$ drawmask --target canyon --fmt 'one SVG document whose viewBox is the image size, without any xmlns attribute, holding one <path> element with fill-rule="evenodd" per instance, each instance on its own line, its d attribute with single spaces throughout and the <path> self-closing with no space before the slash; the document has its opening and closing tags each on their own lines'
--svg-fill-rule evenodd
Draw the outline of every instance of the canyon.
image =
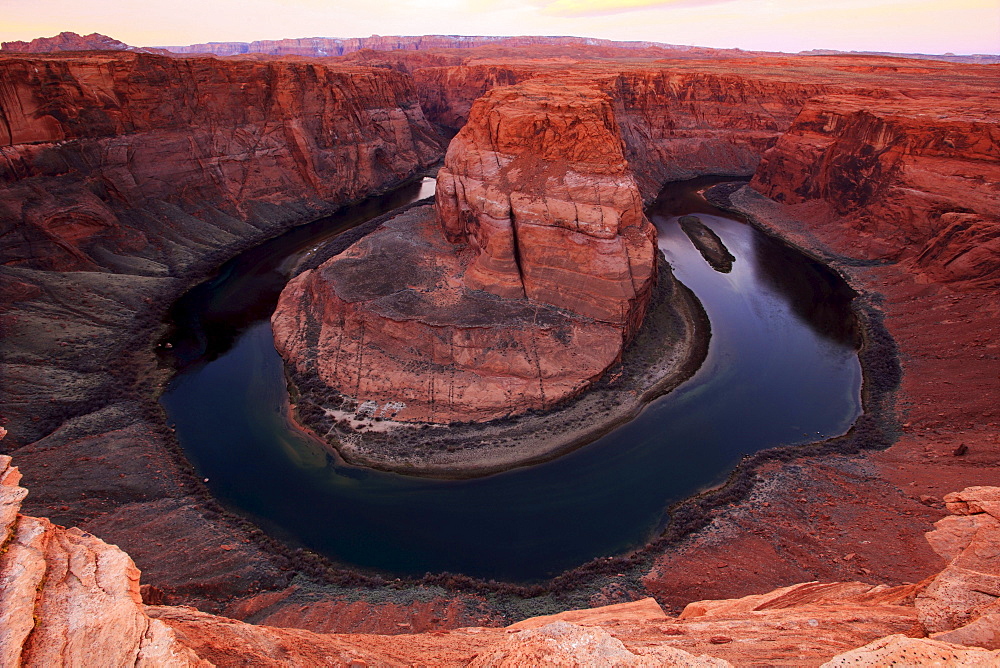
<svg viewBox="0 0 1000 668">
<path fill-rule="evenodd" d="M 478 99 L 554 87 L 581 92 L 611 109 L 640 201 L 650 202 L 664 182 L 710 173 L 753 178 L 748 187 L 718 194 L 718 201 L 836 268 L 872 307 L 899 349 L 901 382 L 889 358 L 869 360 L 866 386 L 885 391 L 857 435 L 889 449 L 775 457 L 737 475 L 740 484 L 711 491 L 674 510 L 670 540 L 590 567 L 579 595 L 546 599 L 547 610 L 619 604 L 649 596 L 671 613 L 698 599 L 736 599 L 812 580 L 839 582 L 860 578 L 897 588 L 880 600 L 859 584 L 837 590 L 841 615 L 861 598 L 908 610 L 875 611 L 879 626 L 850 645 L 830 646 L 814 663 L 894 633 L 939 633 L 942 626 L 913 627 L 919 592 L 904 588 L 940 572 L 944 561 L 919 536 L 944 516 L 945 493 L 992 482 L 998 455 L 996 307 L 998 205 L 996 67 L 911 60 L 813 56 L 694 60 L 620 52 L 613 62 L 572 55 L 557 61 L 545 45 L 500 57 L 493 51 L 355 53 L 338 60 L 185 58 L 122 52 L 0 56 L 0 234 L 3 238 L 0 401 L 9 435 L 2 445 L 33 482 L 24 517 L 42 516 L 121 545 L 143 570 L 143 579 L 170 601 L 199 607 L 144 614 L 129 583 L 130 624 L 181 656 L 218 661 L 199 625 L 211 613 L 290 628 L 265 631 L 291 646 L 312 632 L 429 633 L 379 643 L 482 643 L 454 661 L 517 662 L 562 638 L 585 638 L 603 651 L 641 654 L 649 636 L 619 637 L 624 648 L 569 616 L 542 630 L 460 632 L 447 629 L 508 625 L 530 608 L 500 605 L 474 586 L 389 588 L 373 579 L 363 586 L 315 556 L 290 551 L 211 501 L 150 399 L 164 378 L 150 349 L 168 302 L 241 248 L 419 173 L 442 156 L 446 137 L 476 119 Z M 709 639 L 676 646 L 739 664 L 753 652 L 734 632 L 715 629 Z M 237 621 L 210 621 L 227 638 L 256 633 Z M 670 637 L 676 624 L 651 612 L 647 631 Z M 893 652 L 909 642 L 895 637 L 867 651 Z M 970 629 L 948 639 L 987 647 Z M 928 652 L 983 651 L 917 642 Z M 738 619 L 748 619 L 747 604 L 722 606 Z M 886 550 L 887 526 L 898 548 Z M 621 628 L 647 628 L 631 617 Z M 996 629 L 989 612 L 978 626 Z M 855 633 L 849 621 L 835 637 Z"/>
</svg>

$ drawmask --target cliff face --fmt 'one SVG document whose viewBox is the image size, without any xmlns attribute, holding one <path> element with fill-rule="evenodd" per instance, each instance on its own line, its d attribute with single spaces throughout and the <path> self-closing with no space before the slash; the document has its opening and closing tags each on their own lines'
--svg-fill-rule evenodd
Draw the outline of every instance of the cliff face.
<svg viewBox="0 0 1000 668">
<path fill-rule="evenodd" d="M 19 436 L 37 438 L 51 431 L 54 422 L 93 404 L 111 384 L 104 373 L 120 355 L 110 352 L 105 334 L 119 339 L 143 328 L 134 315 L 149 309 L 159 291 L 178 289 L 170 282 L 225 248 L 239 247 L 403 180 L 439 157 L 434 131 L 423 118 L 409 78 L 391 71 L 288 63 L 227 63 L 212 59 L 180 59 L 121 53 L 115 55 L 0 57 L 0 254 L 7 302 L 2 309 L 6 334 L 1 345 L 7 363 L 0 389 Z M 85 310 L 39 309 L 32 304 L 81 281 Z M 123 278 L 59 277 L 37 271 L 105 271 Z M 53 367 L 42 375 L 66 380 L 46 389 L 30 370 Z M 64 331 L 59 345 L 38 333 L 55 325 Z"/>
<path fill-rule="evenodd" d="M 92 529 L 131 552 L 158 586 L 202 605 L 283 583 L 273 557 L 247 538 L 247 531 L 227 521 L 173 453 L 176 446 L 150 401 L 158 381 L 152 346 L 165 310 L 180 293 L 239 250 L 409 177 L 442 155 L 434 130 L 423 118 L 409 77 L 389 70 L 281 62 L 255 63 L 111 53 L 102 55 L 0 56 L 0 414 L 14 435 L 1 444 L 5 451 L 16 450 L 21 467 L 46 481 L 28 501 L 31 513 Z"/>
<path fill-rule="evenodd" d="M 499 299 L 462 284 L 470 258 L 446 241 L 429 206 L 393 220 L 327 263 L 292 280 L 282 294 L 272 322 L 277 350 L 307 378 L 318 377 L 323 384 L 346 396 L 345 418 L 366 402 L 376 409 L 375 416 L 405 421 L 442 422 L 495 419 L 534 408 L 545 408 L 582 390 L 616 360 L 623 344 L 622 329 L 520 298 Z"/>
<path fill-rule="evenodd" d="M 944 98 L 873 100 L 849 96 L 819 97 L 806 104 L 792 126 L 768 154 L 754 178 L 752 188 L 786 205 L 821 203 L 846 223 L 839 226 L 839 235 L 851 237 L 860 257 L 873 260 L 904 261 L 936 281 L 993 287 L 1000 278 L 1000 132 L 993 102 Z"/>
<path fill-rule="evenodd" d="M 805 101 L 827 88 L 830 84 L 781 81 L 739 73 L 647 71 L 626 71 L 604 83 L 602 87 L 613 99 L 627 149 L 625 155 L 637 177 L 644 198 L 650 202 L 666 182 L 686 179 L 705 174 L 753 175 L 762 156 L 788 128 Z"/>
<path fill-rule="evenodd" d="M 438 140 L 424 119 L 408 77 L 392 72 L 287 63 L 222 62 L 212 59 L 181 60 L 148 55 L 78 57 L 3 58 L 0 64 L 0 233 L 5 238 L 3 263 L 63 270 L 107 268 L 128 272 L 135 266 L 116 265 L 114 255 L 139 256 L 154 263 L 138 273 L 160 273 L 178 264 L 166 239 L 185 235 L 188 222 L 201 229 L 199 235 L 226 233 L 212 221 L 224 216 L 252 222 L 282 215 L 279 207 L 293 207 L 299 215 L 323 210 L 398 182 L 437 158 Z"/>
<path fill-rule="evenodd" d="M 422 107 L 428 120 L 456 132 L 466 124 L 473 102 L 495 87 L 513 85 L 534 77 L 536 73 L 533 69 L 526 67 L 519 68 L 500 65 L 455 65 L 451 66 L 429 66 L 412 68 L 412 72 Z"/>
<path fill-rule="evenodd" d="M 495 89 L 476 103 L 468 123 L 450 145 L 443 168 L 439 172 L 436 204 L 441 224 L 450 242 L 469 244 L 476 254 L 465 275 L 466 286 L 506 297 L 526 297 L 602 321 L 624 326 L 627 338 L 642 319 L 654 275 L 655 232 L 643 214 L 641 197 L 623 153 L 624 148 L 609 98 L 590 88 L 572 89 L 530 81 L 517 86 Z"/>
<path fill-rule="evenodd" d="M 792 76 L 777 76 L 767 68 L 751 69 L 734 62 L 699 63 L 702 67 L 683 61 L 662 61 L 656 64 L 623 61 L 598 65 L 585 61 L 567 63 L 568 58 L 545 58 L 545 51 L 531 50 L 515 55 L 471 58 L 452 52 L 428 52 L 360 53 L 350 57 L 350 61 L 398 69 L 412 74 L 427 118 L 447 129 L 458 130 L 468 121 L 472 103 L 489 90 L 533 79 L 571 88 L 594 87 L 610 98 L 620 135 L 625 144 L 624 155 L 637 181 L 644 200 L 650 203 L 666 182 L 708 174 L 753 175 L 762 156 L 790 126 L 805 103 L 816 96 L 862 89 L 876 99 L 890 94 L 876 87 L 887 82 L 863 75 L 854 80 L 832 77 L 825 71 L 811 77 L 795 71 L 795 64 L 774 61 L 791 69 Z"/>
</svg>

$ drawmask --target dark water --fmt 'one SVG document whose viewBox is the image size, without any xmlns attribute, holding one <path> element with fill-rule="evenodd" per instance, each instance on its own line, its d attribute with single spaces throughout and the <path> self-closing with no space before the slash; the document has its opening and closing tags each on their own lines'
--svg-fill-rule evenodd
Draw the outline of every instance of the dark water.
<svg viewBox="0 0 1000 668">
<path fill-rule="evenodd" d="M 833 274 L 714 209 L 691 192 L 700 183 L 673 185 L 652 212 L 662 247 L 679 278 L 699 296 L 711 318 L 713 335 L 705 364 L 687 383 L 653 403 L 635 420 L 590 445 L 548 463 L 476 480 L 443 482 L 348 467 L 308 437 L 289 428 L 285 415 L 287 399 L 280 358 L 274 351 L 267 319 L 294 255 L 316 243 L 300 236 L 272 241 L 229 264 L 222 274 L 181 301 L 174 310 L 177 363 L 182 367 L 162 399 L 184 448 L 219 499 L 275 536 L 322 553 L 342 563 L 399 574 L 450 571 L 488 578 L 524 581 L 547 577 L 597 556 L 612 554 L 641 544 L 664 524 L 666 506 L 723 479 L 744 454 L 780 444 L 802 443 L 844 433 L 860 411 L 860 371 L 849 310 L 850 294 Z M 694 212 L 719 235 L 737 259 L 731 274 L 718 274 L 707 265 L 677 225 L 676 217 Z"/>
</svg>

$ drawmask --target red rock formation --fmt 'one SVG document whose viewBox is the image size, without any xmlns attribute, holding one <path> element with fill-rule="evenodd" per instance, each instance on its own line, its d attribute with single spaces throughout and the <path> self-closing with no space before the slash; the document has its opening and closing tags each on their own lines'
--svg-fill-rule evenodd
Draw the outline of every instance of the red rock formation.
<svg viewBox="0 0 1000 668">
<path fill-rule="evenodd" d="M 88 665 L 97 657 L 107 665 L 163 666 L 208 666 L 180 642 L 165 623 L 148 618 L 144 611 L 139 590 L 139 571 L 125 552 L 78 528 L 65 529 L 42 519 L 17 514 L 27 490 L 17 485 L 21 476 L 16 467 L 10 466 L 10 457 L 0 455 L 0 535 L 3 547 L 0 557 L 0 665 L 14 666 Z M 5 433 L 0 427 L 0 440 Z"/>
<path fill-rule="evenodd" d="M 458 66 L 425 66 L 416 68 L 412 71 L 422 107 L 428 120 L 455 131 L 460 129 L 467 123 L 473 102 L 495 87 L 512 85 L 533 77 L 537 74 L 533 68 L 521 68 L 498 65 L 462 65 Z"/>
<path fill-rule="evenodd" d="M 922 625 L 934 638 L 949 642 L 1000 650 L 1000 565 L 997 558 L 1000 553 L 1000 487 L 970 487 L 961 492 L 948 494 L 944 499 L 951 515 L 937 522 L 935 530 L 926 536 L 936 552 L 951 563 L 917 596 L 916 605 Z"/>
<path fill-rule="evenodd" d="M 314 63 L 228 63 L 213 59 L 182 59 L 136 54 L 0 56 L 0 355 L 0 421 L 13 431 L 3 450 L 15 450 L 24 470 L 47 474 L 28 502 L 33 513 L 95 530 L 129 550 L 166 595 L 211 608 L 215 602 L 287 585 L 276 559 L 218 513 L 172 454 L 175 442 L 129 388 L 156 363 L 149 340 L 166 307 L 181 291 L 237 251 L 353 200 L 398 183 L 441 156 L 434 130 L 424 121 L 409 77 L 392 71 Z"/>
<path fill-rule="evenodd" d="M 445 241 L 429 206 L 394 220 L 327 263 L 292 280 L 284 290 L 272 320 L 277 350 L 303 374 L 316 374 L 322 382 L 352 399 L 354 405 L 373 401 L 381 411 L 385 405 L 398 405 L 384 414 L 397 420 L 438 422 L 486 420 L 547 406 L 581 391 L 615 361 L 623 344 L 622 327 L 581 317 L 523 299 L 498 299 L 461 284 L 468 257 L 456 254 L 453 246 Z"/>
<path fill-rule="evenodd" d="M 100 50 L 125 51 L 148 50 L 135 48 L 115 39 L 98 33 L 82 36 L 76 33 L 67 31 L 50 38 L 37 38 L 29 42 L 19 41 L 3 42 L 0 46 L 0 52 L 8 53 L 44 53 L 64 51 L 85 51 Z"/>
<path fill-rule="evenodd" d="M 506 297 L 526 297 L 606 322 L 625 326 L 627 339 L 641 320 L 654 277 L 655 232 L 643 214 L 641 198 L 625 158 L 610 100 L 593 88 L 571 89 L 532 81 L 515 86 L 495 89 L 475 104 L 469 122 L 452 142 L 438 178 L 437 214 L 450 242 L 469 244 L 476 255 L 466 272 L 465 285 Z"/>
<path fill-rule="evenodd" d="M 762 164 L 751 186 L 774 200 L 791 205 L 820 201 L 844 221 L 838 234 L 853 237 L 857 255 L 865 259 L 910 260 L 933 280 L 947 283 L 964 281 L 995 287 L 1000 279 L 1000 162 L 1000 124 L 997 120 L 998 101 L 938 98 L 874 100 L 859 97 L 837 96 L 811 99 Z"/>
<path fill-rule="evenodd" d="M 107 252 L 132 255 L 172 265 L 168 239 L 200 227 L 201 244 L 221 232 L 212 228 L 220 213 L 261 224 L 282 214 L 274 205 L 298 209 L 298 216 L 326 209 L 396 183 L 437 158 L 437 139 L 423 118 L 408 77 L 389 71 L 279 62 L 221 62 L 215 59 L 184 60 L 148 55 L 117 54 L 106 56 L 0 58 L 0 233 L 5 239 L 2 262 L 65 270 L 107 267 Z M 134 211 L 160 208 L 159 221 Z M 105 256 L 95 259 L 91 249 L 101 249 Z"/>
<path fill-rule="evenodd" d="M 437 214 L 440 228 L 418 214 L 396 220 L 314 271 L 306 272 L 287 286 L 272 320 L 277 348 L 300 372 L 317 374 L 324 383 L 356 401 L 406 405 L 392 413 L 404 421 L 486 420 L 550 406 L 583 390 L 619 358 L 623 347 L 642 321 L 655 277 L 654 230 L 643 214 L 641 199 L 624 158 L 609 100 L 594 89 L 572 90 L 528 83 L 494 90 L 475 104 L 471 120 L 452 143 L 438 178 Z"/>
</svg>

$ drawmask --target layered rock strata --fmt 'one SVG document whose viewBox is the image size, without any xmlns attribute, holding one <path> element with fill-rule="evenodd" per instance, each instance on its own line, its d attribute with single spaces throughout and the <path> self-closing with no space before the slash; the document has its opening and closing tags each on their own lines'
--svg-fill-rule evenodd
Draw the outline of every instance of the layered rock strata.
<svg viewBox="0 0 1000 668">
<path fill-rule="evenodd" d="M 774 220 L 773 231 L 833 262 L 860 291 L 883 294 L 887 326 L 900 345 L 906 368 L 899 400 L 903 435 L 891 450 L 875 456 L 807 459 L 762 469 L 747 500 L 716 510 L 711 530 L 662 554 L 645 584 L 610 586 L 597 601 L 652 591 L 664 605 L 679 606 L 692 597 L 728 598 L 801 580 L 871 578 L 893 583 L 920 579 L 937 569 L 938 557 L 914 538 L 941 513 L 937 497 L 968 484 L 993 484 L 998 448 L 996 321 L 1000 318 L 994 289 L 976 287 L 977 280 L 942 283 L 905 252 L 898 263 L 868 268 L 854 254 L 874 243 L 896 243 L 894 227 L 886 227 L 878 238 L 863 228 L 849 227 L 818 198 L 783 207 L 758 197 L 744 197 L 740 203 Z M 224 525 L 192 491 L 194 481 L 170 454 L 175 441 L 141 413 L 138 402 L 121 398 L 134 384 L 144 394 L 155 392 L 156 378 L 136 377 L 148 362 L 129 351 L 149 343 L 148 316 L 158 322 L 163 302 L 184 284 L 178 279 L 89 272 L 60 275 L 6 269 L 0 283 L 3 305 L 3 416 L 22 425 L 14 444 L 36 441 L 18 451 L 17 461 L 38 480 L 28 502 L 32 514 L 50 515 L 60 524 L 79 523 L 126 547 L 151 579 L 194 605 L 279 585 L 280 575 L 243 532 Z M 822 96 L 851 91 L 869 97 L 873 106 L 898 91 L 926 106 L 928 120 L 942 100 L 978 106 L 994 93 L 995 69 L 864 56 L 627 64 L 608 61 L 586 73 L 589 79 L 628 69 L 718 75 L 809 86 Z M 165 262 L 176 277 L 197 266 L 216 266 L 232 249 L 271 234 L 316 210 L 295 197 L 245 221 L 236 215 L 217 216 L 217 199 L 205 210 L 184 199 L 182 230 L 165 242 L 173 252 Z M 715 116 L 711 95 L 677 103 L 692 112 L 691 137 L 710 135 L 726 118 L 740 123 L 738 103 Z M 391 619 L 377 605 L 350 600 L 351 625 L 369 609 L 363 628 L 392 629 L 427 612 L 393 608 Z M 125 88 L 128 94 L 149 97 L 172 86 L 170 77 L 134 78 Z M 54 105 L 63 92 L 56 79 L 38 77 L 39 110 Z M 89 252 L 89 258 L 124 264 L 134 252 L 109 233 L 113 253 Z M 175 207 L 161 207 L 140 218 L 142 202 L 122 221 L 182 219 Z M 310 624 L 297 597 L 286 605 L 288 624 Z M 787 111 L 778 88 L 776 97 L 751 100 L 762 109 Z M 426 63 L 456 65 L 455 56 L 420 52 Z M 536 52 L 550 61 L 530 64 L 531 71 L 553 69 L 552 50 Z M 900 549 L 883 550 L 886 527 L 891 527 Z M 72 169 L 100 169 L 90 158 L 71 161 Z M 435 623 L 452 626 L 477 620 L 466 614 Z M 31 195 L 42 198 L 55 182 L 46 180 Z M 101 176 L 92 182 L 102 201 L 118 201 L 100 191 Z M 143 250 L 127 266 L 148 266 Z M 334 629 L 341 618 L 330 614 L 322 628 Z M 996 106 L 983 110 L 979 120 L 997 117 Z M 503 56 L 522 65 L 529 52 Z M 52 71 L 47 59 L 33 61 L 41 72 Z M 655 97 L 643 102 L 651 114 L 658 110 Z M 580 58 L 557 66 L 584 68 Z M 226 131 L 225 117 L 208 123 Z M 118 69 L 111 56 L 103 61 L 109 71 Z M 941 268 L 948 259 L 944 254 L 932 260 Z M 994 186 L 983 180 L 983 193 Z"/>
<path fill-rule="evenodd" d="M 371 402 L 396 420 L 432 422 L 487 420 L 551 406 L 582 391 L 615 362 L 642 320 L 655 279 L 654 230 L 644 215 L 638 190 L 625 162 L 609 100 L 594 90 L 568 91 L 542 85 L 524 84 L 495 90 L 474 105 L 472 119 L 452 143 L 438 177 L 437 216 L 425 211 L 396 219 L 319 268 L 305 272 L 288 284 L 272 320 L 278 351 L 302 373 L 314 374 L 357 405 Z"/>
<path fill-rule="evenodd" d="M 5 360 L 0 395 L 19 440 L 39 438 L 94 399 L 108 383 L 101 373 L 117 355 L 95 340 L 109 323 L 119 337 L 127 334 L 131 315 L 152 305 L 155 294 L 180 288 L 184 274 L 224 248 L 240 247 L 411 176 L 439 156 L 434 131 L 423 118 L 409 78 L 393 72 L 292 63 L 224 63 L 214 59 L 185 60 L 140 54 L 2 57 L 0 61 L 0 226 L 5 334 L 1 347 Z M 47 378 L 62 378 L 63 389 L 73 388 L 75 408 L 59 397 L 40 396 L 36 368 L 46 367 Z M 75 289 L 83 295 L 63 313 L 35 304 Z M 61 328 L 82 321 L 41 353 L 39 329 Z"/>
<path fill-rule="evenodd" d="M 983 287 L 996 287 L 1000 278 L 1000 126 L 996 118 L 996 100 L 914 99 L 907 97 L 877 100 L 852 95 L 811 99 L 772 150 L 767 153 L 751 184 L 753 188 L 786 206 L 821 202 L 841 221 L 836 233 L 852 239 L 855 255 L 868 260 L 892 261 L 909 260 L 931 280 L 947 283 L 968 282 Z"/>
<path fill-rule="evenodd" d="M 203 606 L 285 584 L 279 564 L 235 522 L 225 519 L 182 458 L 152 398 L 163 378 L 152 350 L 165 311 L 181 292 L 241 249 L 415 175 L 443 153 L 433 129 L 423 117 L 409 77 L 392 71 L 314 63 L 226 63 L 213 58 L 184 59 L 127 53 L 0 56 L 0 421 L 14 434 L 1 445 L 42 482 L 27 502 L 31 513 L 95 531 L 129 550 L 157 586 Z"/>
</svg>

